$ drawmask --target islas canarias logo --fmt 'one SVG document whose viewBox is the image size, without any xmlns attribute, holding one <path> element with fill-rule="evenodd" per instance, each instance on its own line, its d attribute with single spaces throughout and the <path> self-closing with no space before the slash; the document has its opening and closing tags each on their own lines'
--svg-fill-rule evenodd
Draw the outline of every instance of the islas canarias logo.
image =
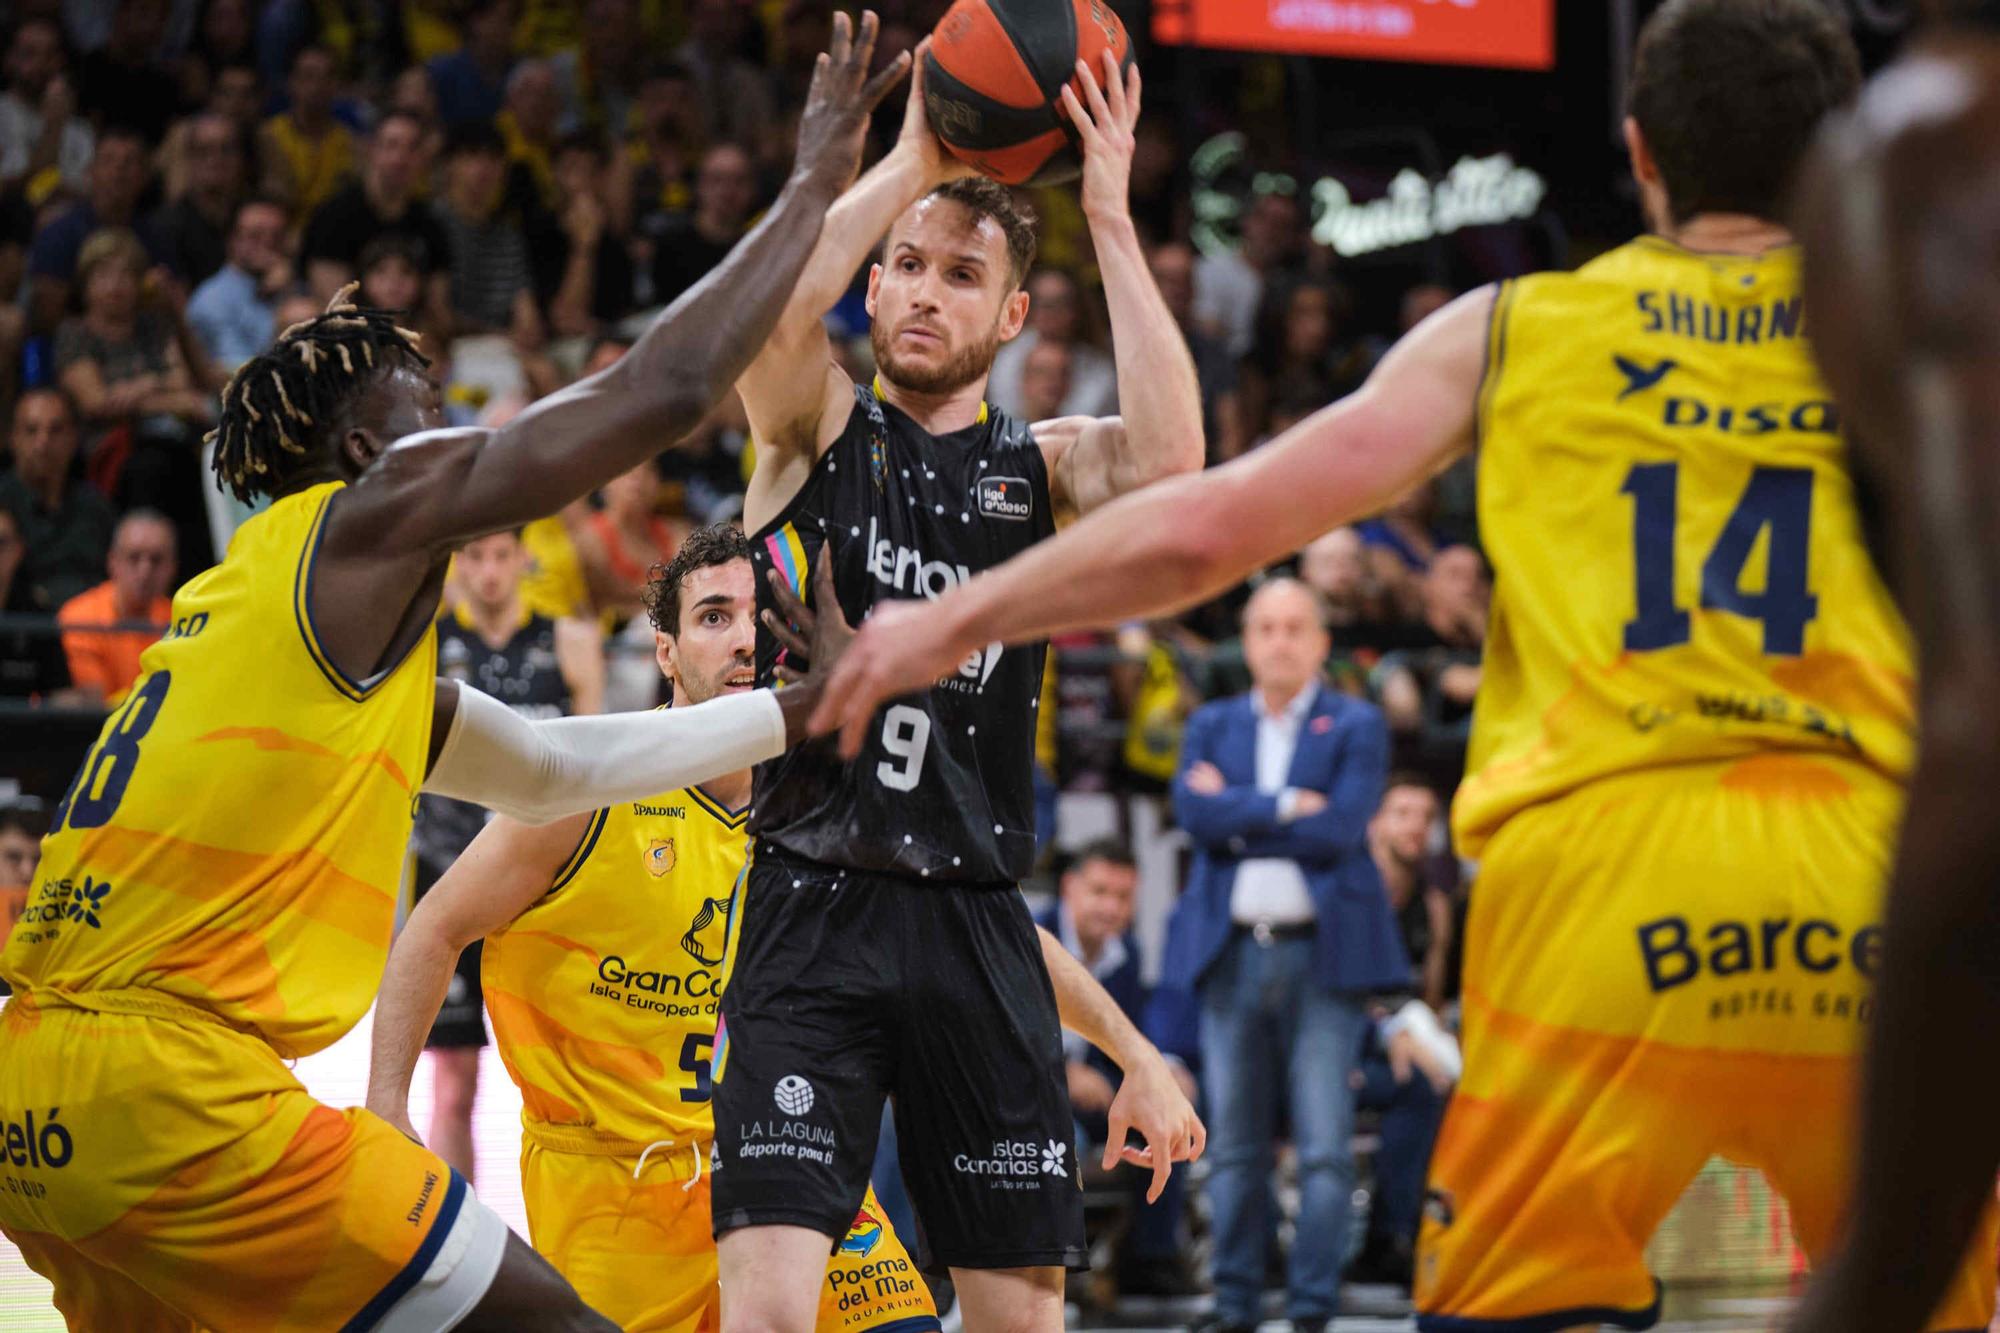
<svg viewBox="0 0 2000 1333">
<path fill-rule="evenodd" d="M 680 942 L 684 951 L 704 966 L 715 967 L 721 964 L 726 946 L 731 900 L 726 898 L 705 898 Z"/>
<path fill-rule="evenodd" d="M 863 1209 L 858 1211 L 848 1232 L 841 1242 L 839 1248 L 842 1253 L 865 1257 L 873 1251 L 881 1241 L 883 1233 L 882 1223 Z"/>
<path fill-rule="evenodd" d="M 656 878 L 664 876 L 673 869 L 677 861 L 675 842 L 674 838 L 652 839 L 644 855 L 644 862 L 649 873 Z"/>
</svg>

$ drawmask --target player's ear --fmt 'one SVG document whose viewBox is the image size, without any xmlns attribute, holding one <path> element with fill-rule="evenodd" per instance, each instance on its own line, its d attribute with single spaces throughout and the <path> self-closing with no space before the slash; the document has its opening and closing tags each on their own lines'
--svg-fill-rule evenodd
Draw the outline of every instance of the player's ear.
<svg viewBox="0 0 2000 1333">
<path fill-rule="evenodd" d="M 656 630 L 655 635 L 656 661 L 662 673 L 675 686 L 676 696 L 679 692 L 678 667 L 675 640 L 672 636 Z"/>
<path fill-rule="evenodd" d="M 1642 184 L 1650 185 L 1659 183 L 1659 168 L 1641 128 L 1635 118 L 1627 115 L 1622 122 L 1622 134 L 1627 147 L 1634 176 Z"/>
<path fill-rule="evenodd" d="M 341 460 L 357 475 L 365 471 L 382 452 L 385 446 L 383 441 L 371 431 L 363 427 L 355 427 L 348 430 L 340 439 Z"/>
<path fill-rule="evenodd" d="M 1004 299 L 998 333 L 1002 342 L 1009 341 L 1019 334 L 1024 325 L 1030 304 L 1029 294 L 1024 287 L 1017 287 Z"/>
<path fill-rule="evenodd" d="M 873 263 L 870 267 L 865 302 L 865 309 L 872 320 L 876 316 L 880 281 L 883 270 L 880 263 Z"/>
</svg>

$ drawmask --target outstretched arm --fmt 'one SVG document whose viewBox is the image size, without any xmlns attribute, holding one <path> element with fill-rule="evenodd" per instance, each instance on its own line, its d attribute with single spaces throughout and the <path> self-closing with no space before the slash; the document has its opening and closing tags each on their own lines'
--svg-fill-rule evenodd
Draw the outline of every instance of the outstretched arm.
<svg viewBox="0 0 2000 1333">
<path fill-rule="evenodd" d="M 1148 1192 L 1148 1201 L 1157 1199 L 1165 1187 L 1174 1162 L 1199 1158 L 1205 1148 L 1206 1132 L 1164 1056 L 1139 1031 L 1119 1005 L 1047 929 L 1036 928 L 1055 995 L 1060 1022 L 1115 1061 L 1124 1076 L 1108 1113 L 1109 1128 L 1103 1165 L 1108 1170 L 1123 1157 L 1151 1168 L 1155 1176 Z M 1144 1150 L 1127 1147 L 1127 1130 L 1136 1131 L 1147 1146 Z"/>
<path fill-rule="evenodd" d="M 431 432 L 390 448 L 343 497 L 329 525 L 329 541 L 374 552 L 434 551 L 551 513 L 681 440 L 713 409 L 768 338 L 817 239 L 822 219 L 858 165 L 868 113 L 903 71 L 902 59 L 866 81 L 876 25 L 871 12 L 851 45 L 844 15 L 836 17 L 832 54 L 821 56 L 800 128 L 796 165 L 776 205 L 719 266 L 657 318 L 623 358 L 601 372 L 541 400 L 492 433 L 462 431 Z"/>
<path fill-rule="evenodd" d="M 2000 661 L 2000 287 L 1991 263 L 1995 218 L 1976 191 L 2000 156 L 2000 92 L 1991 55 L 1962 63 L 1933 54 L 1906 59 L 1877 78 L 1855 113 L 1830 123 L 1806 171 L 1796 216 L 1806 255 L 1806 306 L 1816 317 L 1815 350 L 1852 431 L 1849 448 L 1865 512 L 1881 518 L 1876 555 L 1913 628 L 1919 654 L 1919 757 L 1889 892 L 1861 1107 L 1860 1157 L 1848 1235 L 1838 1257 L 1819 1272 L 1788 1327 L 1796 1333 L 1914 1333 L 1925 1326 L 1963 1260 L 2000 1168 L 2000 1122 L 1989 1112 L 1997 1089 L 1988 1063 L 1964 1053 L 1983 1050 L 2000 1012 L 1999 824 L 1992 817 L 1992 793 L 2000 778 L 2000 707 L 1991 690 Z M 1965 100 L 1907 101 L 1911 88 L 1956 88 Z M 1863 309 L 1868 320 L 1842 320 L 1836 312 Z"/>
<path fill-rule="evenodd" d="M 1121 417 L 1065 418 L 1037 424 L 1034 434 L 1049 463 L 1052 494 L 1059 520 L 1065 522 L 1143 485 L 1201 468 L 1204 452 L 1200 390 L 1190 351 L 1147 266 L 1129 209 L 1129 177 L 1140 107 L 1140 77 L 1136 68 L 1122 77 L 1115 56 L 1104 53 L 1104 87 L 1084 62 L 1076 64 L 1089 107 L 1079 103 L 1073 84 L 1063 87 L 1063 104 L 1082 141 L 1084 162 L 1081 199 L 1105 288 L 1115 355 Z"/>
<path fill-rule="evenodd" d="M 834 673 L 812 725 L 816 733 L 840 728 L 843 753 L 856 753 L 871 715 L 881 702 L 924 686 L 990 640 L 1019 643 L 1070 629 L 1168 613 L 1201 601 L 1336 526 L 1376 512 L 1471 448 L 1493 289 L 1466 294 L 1419 326 L 1392 349 L 1362 390 L 1318 412 L 1262 448 L 1219 468 L 1158 483 L 1114 501 L 1070 528 L 932 602 L 890 603 L 877 607 Z"/>
<path fill-rule="evenodd" d="M 372 1021 L 371 1052 L 366 1107 L 414 1139 L 420 1139 L 408 1116 L 409 1083 L 427 1034 L 446 996 L 456 960 L 466 946 L 514 920 L 548 889 L 556 874 L 577 848 L 591 817 L 587 812 L 543 827 L 528 827 L 503 818 L 488 824 L 415 907 L 389 954 Z"/>
</svg>

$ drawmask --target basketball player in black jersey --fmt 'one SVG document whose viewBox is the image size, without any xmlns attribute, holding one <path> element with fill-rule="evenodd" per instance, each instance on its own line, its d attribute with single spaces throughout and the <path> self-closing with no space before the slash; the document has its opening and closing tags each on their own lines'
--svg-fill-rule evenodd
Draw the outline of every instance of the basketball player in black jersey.
<svg viewBox="0 0 2000 1333">
<path fill-rule="evenodd" d="M 1114 1146 L 1129 1124 L 1144 1136 L 1159 1188 L 1171 1163 L 1199 1151 L 1201 1128 L 1157 1055 L 1056 946 L 1046 951 L 1014 886 L 1033 861 L 1032 752 L 1043 647 L 976 651 L 951 674 L 883 711 L 858 761 L 846 765 L 822 742 L 759 767 L 755 785 L 754 847 L 717 1046 L 715 1207 L 726 1330 L 809 1329 L 828 1247 L 846 1231 L 868 1179 L 884 1097 L 894 1097 L 903 1168 L 932 1263 L 949 1267 L 971 1329 L 1059 1329 L 1063 1270 L 1086 1257 L 1058 1016 L 1131 1069 L 1112 1114 Z M 1081 64 L 1089 106 L 1064 93 L 1083 152 L 1082 202 L 1107 292 L 1124 417 L 1020 423 L 982 399 L 995 350 L 1023 327 L 1035 226 L 998 184 L 968 177 L 930 132 L 918 83 L 896 149 L 839 200 L 773 337 L 738 384 L 759 451 L 745 509 L 765 608 L 776 607 L 768 579 L 803 586 L 810 570 L 831 559 L 842 609 L 854 623 L 885 599 L 934 597 L 1052 533 L 1059 522 L 1150 481 L 1199 468 L 1203 455 L 1199 394 L 1190 354 L 1146 267 L 1127 204 L 1139 81 L 1107 61 L 1103 86 Z M 867 293 L 879 375 L 859 386 L 833 363 L 821 319 L 887 232 Z M 772 633 L 759 634 L 759 682 L 769 682 L 783 652 Z"/>
<path fill-rule="evenodd" d="M 602 712 L 604 674 L 603 651 L 596 624 L 579 619 L 554 620 L 527 609 L 521 594 L 529 558 L 518 528 L 476 539 L 459 549 L 452 568 L 458 603 L 439 619 L 438 675 L 483 691 L 529 721 Z M 479 1050 L 487 1045 L 480 982 L 480 942 L 475 941 L 461 952 L 446 996 L 424 1044 L 432 1059 L 433 1099 L 428 1145 L 470 1181 L 475 1180 L 471 1114 L 477 1091 Z M 413 901 L 420 901 L 484 827 L 489 813 L 478 804 L 423 792 L 413 828 Z"/>
<path fill-rule="evenodd" d="M 1970 0 L 1936 5 L 1946 19 L 1873 79 L 1853 111 L 1830 120 L 1804 172 L 1793 215 L 1805 253 L 1805 300 L 1816 353 L 1848 425 L 1855 478 L 1877 563 L 1909 619 L 1919 649 L 1919 758 L 1891 884 L 1866 1072 L 1853 1215 L 1842 1254 L 1813 1280 L 1791 1333 L 1911 1333 L 1925 1326 L 1993 1193 L 2000 1143 L 1990 1035 L 2000 1016 L 2000 828 L 1992 813 L 2000 776 L 2000 262 L 2000 2 Z"/>
</svg>

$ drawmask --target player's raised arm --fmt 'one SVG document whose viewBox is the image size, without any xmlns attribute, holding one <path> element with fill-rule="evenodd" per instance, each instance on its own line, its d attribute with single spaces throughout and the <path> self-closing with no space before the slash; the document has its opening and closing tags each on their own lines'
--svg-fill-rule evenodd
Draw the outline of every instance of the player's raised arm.
<svg viewBox="0 0 2000 1333">
<path fill-rule="evenodd" d="M 774 485 L 773 474 L 790 462 L 811 463 L 842 427 L 850 382 L 834 363 L 822 319 L 847 289 L 856 272 L 899 214 L 938 185 L 972 171 L 947 151 L 931 129 L 925 112 L 922 58 L 928 39 L 917 48 L 901 133 L 892 150 L 826 210 L 819 237 L 783 311 L 737 384 L 757 446 L 780 457 L 759 457 L 760 482 L 753 481 L 753 491 Z"/>
<path fill-rule="evenodd" d="M 2000 43 L 1986 42 L 1983 59 L 1915 58 L 1880 75 L 1857 111 L 1828 129 L 1807 169 L 1796 215 L 1806 254 L 1806 299 L 1817 354 L 1851 427 L 1856 478 L 1880 519 L 1875 552 L 1919 644 L 1919 755 L 1888 897 L 1861 1109 L 1860 1158 L 1848 1234 L 1840 1255 L 1817 1275 L 1788 1328 L 1795 1333 L 1916 1333 L 1939 1305 L 2000 1171 L 2000 1123 L 1989 1111 L 2000 1088 L 1983 1053 L 2000 1012 L 2000 898 L 1994 883 L 2000 840 L 1991 805 L 2000 764 L 2000 420 L 2000 283 L 1989 260 L 2000 218 L 1978 191 L 2000 161 Z"/>
<path fill-rule="evenodd" d="M 720 265 L 657 318 L 623 358 L 598 374 L 542 399 L 489 436 L 473 432 L 438 432 L 390 447 L 343 498 L 327 536 L 329 549 L 360 546 L 372 551 L 437 549 L 551 513 L 680 440 L 710 412 L 768 338 L 819 235 L 822 219 L 858 167 L 868 114 L 904 69 L 901 59 L 872 79 L 866 78 L 878 24 L 870 11 L 851 43 L 846 17 L 837 15 L 831 50 L 820 57 L 800 127 L 796 164 L 777 202 L 758 226 Z"/>
<path fill-rule="evenodd" d="M 411 1137 L 421 1140 L 408 1117 L 410 1079 L 430 1028 L 444 1000 L 459 955 L 468 945 L 514 920 L 548 890 L 564 863 L 575 853 L 590 821 L 588 812 L 535 828 L 499 817 L 488 824 L 415 907 L 389 954 L 374 1012 L 366 1106 Z"/>
<path fill-rule="evenodd" d="M 1314 415 L 1255 452 L 1217 469 L 1158 483 L 1115 501 L 1054 537 L 931 602 L 879 606 L 836 667 L 812 724 L 815 733 L 841 729 L 843 753 L 853 756 L 876 706 L 946 674 L 977 646 L 996 640 L 1011 644 L 1116 620 L 1167 613 L 1198 602 L 1336 526 L 1378 511 L 1471 448 L 1494 291 L 1490 287 L 1469 293 L 1431 317 L 1394 347 L 1361 390 Z"/>
<path fill-rule="evenodd" d="M 1129 182 L 1140 103 L 1140 76 L 1136 66 L 1125 76 L 1109 50 L 1103 56 L 1103 84 L 1082 60 L 1076 65 L 1089 105 L 1079 102 L 1073 83 L 1062 87 L 1062 103 L 1084 147 L 1081 200 L 1103 281 L 1112 330 L 1121 417 L 1103 419 L 1067 418 L 1036 424 L 1035 436 L 1049 462 L 1051 489 L 1060 522 L 1084 514 L 1117 496 L 1159 480 L 1201 468 L 1204 452 L 1200 390 L 1190 350 L 1151 274 L 1130 213 Z"/>
</svg>

